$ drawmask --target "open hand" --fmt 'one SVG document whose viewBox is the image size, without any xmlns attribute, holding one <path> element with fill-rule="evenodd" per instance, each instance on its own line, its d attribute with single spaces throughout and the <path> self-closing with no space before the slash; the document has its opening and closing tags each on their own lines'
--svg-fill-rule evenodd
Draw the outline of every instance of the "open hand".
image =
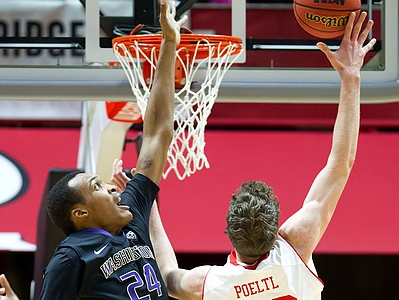
<svg viewBox="0 0 399 300">
<path fill-rule="evenodd" d="M 358 75 L 363 64 L 365 56 L 374 45 L 376 43 L 376 39 L 374 38 L 368 42 L 365 46 L 363 46 L 374 23 L 372 20 L 368 20 L 363 32 L 360 31 L 368 13 L 362 11 L 355 25 L 356 13 L 354 12 L 351 13 L 345 30 L 344 36 L 339 49 L 333 53 L 324 42 L 317 43 L 317 47 L 326 55 L 334 69 L 340 73 L 340 75 L 344 75 L 345 73 Z"/>
<path fill-rule="evenodd" d="M 115 159 L 112 166 L 112 174 L 111 181 L 117 188 L 121 193 L 125 190 L 127 182 L 131 179 L 127 176 L 123 170 L 123 161 L 121 160 Z M 131 169 L 131 174 L 134 176 L 136 168 Z"/>
<path fill-rule="evenodd" d="M 186 15 L 182 17 L 178 22 L 175 19 L 176 10 L 175 3 L 169 3 L 169 0 L 161 0 L 160 11 L 160 24 L 162 28 L 163 35 L 163 39 L 167 41 L 175 41 L 177 46 L 180 42 L 180 30 L 181 26 L 185 23 L 187 19 Z"/>
</svg>

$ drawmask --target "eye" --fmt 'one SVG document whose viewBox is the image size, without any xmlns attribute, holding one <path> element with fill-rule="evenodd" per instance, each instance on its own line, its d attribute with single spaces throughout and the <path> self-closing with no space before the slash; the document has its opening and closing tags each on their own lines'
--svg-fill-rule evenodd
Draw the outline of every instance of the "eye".
<svg viewBox="0 0 399 300">
<path fill-rule="evenodd" d="M 97 191 L 99 191 L 101 188 L 101 184 L 99 183 L 95 183 L 94 185 L 94 189 Z"/>
</svg>

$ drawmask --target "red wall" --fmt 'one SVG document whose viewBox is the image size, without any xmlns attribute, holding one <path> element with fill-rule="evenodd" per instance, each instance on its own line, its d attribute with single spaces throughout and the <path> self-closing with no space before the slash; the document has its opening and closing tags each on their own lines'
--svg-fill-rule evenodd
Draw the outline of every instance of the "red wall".
<svg viewBox="0 0 399 300">
<path fill-rule="evenodd" d="M 329 151 L 331 132 L 316 132 L 249 130 L 210 130 L 206 132 L 206 151 L 211 167 L 200 171 L 183 181 L 178 180 L 172 172 L 161 184 L 160 207 L 165 227 L 177 252 L 229 252 L 230 246 L 224 232 L 225 222 L 224 218 L 231 195 L 242 182 L 253 179 L 262 180 L 273 186 L 281 202 L 282 214 L 282 221 L 299 208 L 315 175 L 323 167 Z M 399 253 L 399 241 L 396 237 L 399 232 L 399 191 L 399 157 L 397 153 L 399 146 L 399 132 L 362 132 L 359 141 L 359 149 L 354 169 L 331 224 L 317 250 L 320 253 Z M 48 172 L 51 167 L 72 168 L 76 166 L 79 137 L 79 129 L 60 129 L 0 128 L 0 151 L 16 160 L 26 171 L 29 177 L 29 187 L 25 194 L 13 202 L 0 206 L 0 232 L 21 232 L 26 241 L 35 243 L 37 215 Z M 129 167 L 134 164 L 136 155 L 133 144 L 129 144 L 124 155 L 125 166 Z M 128 135 L 135 136 L 135 132 L 131 131 Z"/>
<path fill-rule="evenodd" d="M 29 185 L 27 191 L 19 198 L 13 201 L 0 206 L 0 232 L 20 232 L 25 240 L 35 244 L 36 236 L 36 229 L 37 217 L 49 170 L 53 167 L 66 168 L 75 168 L 76 166 L 79 141 L 79 130 L 75 129 L 48 129 L 18 128 L 0 128 L 0 151 L 15 161 L 24 168 L 28 176 Z M 1 190 L 8 188 L 1 185 Z"/>
<path fill-rule="evenodd" d="M 303 132 L 240 131 L 209 131 L 206 135 L 206 153 L 211 165 L 210 169 L 202 170 L 182 182 L 172 176 L 161 184 L 160 205 L 165 227 L 176 250 L 186 252 L 226 252 L 230 250 L 228 239 L 224 234 L 225 222 L 224 218 L 231 195 L 242 182 L 249 180 L 262 180 L 274 187 L 281 204 L 281 220 L 283 221 L 300 207 L 309 187 L 318 171 L 324 166 L 329 150 L 331 137 L 331 133 Z M 399 146 L 399 133 L 361 133 L 359 143 L 359 149 L 355 165 L 346 189 L 343 194 L 332 222 L 317 250 L 320 253 L 399 253 L 399 241 L 396 237 L 399 233 L 399 193 L 397 189 L 399 185 L 399 157 L 397 153 Z"/>
</svg>

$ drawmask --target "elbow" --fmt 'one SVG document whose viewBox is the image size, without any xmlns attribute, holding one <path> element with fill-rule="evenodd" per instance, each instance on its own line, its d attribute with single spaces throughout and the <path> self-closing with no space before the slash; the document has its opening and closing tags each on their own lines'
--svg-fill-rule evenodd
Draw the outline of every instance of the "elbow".
<svg viewBox="0 0 399 300">
<path fill-rule="evenodd" d="M 166 128 L 163 130 L 162 131 L 161 135 L 162 137 L 169 146 L 173 139 L 174 132 L 173 128 Z"/>
<path fill-rule="evenodd" d="M 174 125 L 173 116 L 172 114 L 171 118 L 166 121 L 164 120 L 160 125 L 156 127 L 156 134 L 163 139 L 163 142 L 165 142 L 169 144 L 172 141 L 174 133 Z"/>
<path fill-rule="evenodd" d="M 151 132 L 148 131 L 144 132 L 144 136 L 150 137 L 159 142 L 163 145 L 167 145 L 169 147 L 170 144 L 173 138 L 174 132 L 174 131 L 173 127 L 167 126 L 160 126 L 156 128 Z"/>
<path fill-rule="evenodd" d="M 181 294 L 182 290 L 181 285 L 182 278 L 187 271 L 185 270 L 180 269 L 176 268 L 167 272 L 167 274 L 164 279 L 168 292 L 169 296 L 178 299 L 180 299 Z"/>
<path fill-rule="evenodd" d="M 344 177 L 348 178 L 352 170 L 354 164 L 354 160 L 348 160 L 348 161 L 340 165 L 341 166 L 337 168 L 340 177 Z"/>
<path fill-rule="evenodd" d="M 328 164 L 332 169 L 334 174 L 339 177 L 349 177 L 350 174 L 352 170 L 355 161 L 355 157 L 354 155 L 352 156 L 348 156 L 347 159 L 341 160 L 333 159 L 328 162 Z"/>
<path fill-rule="evenodd" d="M 346 161 L 348 173 L 350 173 L 352 169 L 355 162 L 356 154 L 356 152 L 354 152 L 349 154 L 347 159 Z"/>
</svg>

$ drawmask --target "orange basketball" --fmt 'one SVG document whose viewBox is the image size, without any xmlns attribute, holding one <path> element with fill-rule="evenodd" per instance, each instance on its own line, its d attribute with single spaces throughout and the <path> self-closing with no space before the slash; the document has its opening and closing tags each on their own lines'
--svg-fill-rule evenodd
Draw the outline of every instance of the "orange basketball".
<svg viewBox="0 0 399 300">
<path fill-rule="evenodd" d="M 294 0 L 293 5 L 294 14 L 301 27 L 311 35 L 321 38 L 334 38 L 343 35 L 349 16 L 352 11 L 359 13 L 361 6 L 361 0 Z"/>
</svg>

